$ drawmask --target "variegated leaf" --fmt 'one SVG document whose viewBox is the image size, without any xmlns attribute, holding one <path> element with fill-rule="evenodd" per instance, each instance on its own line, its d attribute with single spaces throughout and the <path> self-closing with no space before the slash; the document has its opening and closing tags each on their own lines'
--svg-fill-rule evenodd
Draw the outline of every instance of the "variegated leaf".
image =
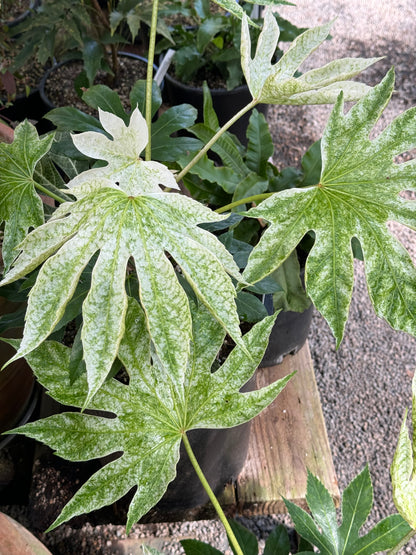
<svg viewBox="0 0 416 555">
<path fill-rule="evenodd" d="M 36 227 L 44 223 L 42 202 L 35 189 L 36 181 L 34 176 L 37 163 L 50 149 L 53 139 L 53 134 L 40 139 L 34 126 L 27 121 L 18 125 L 15 131 L 13 144 L 0 143 L 0 223 L 5 222 L 2 254 L 5 270 L 9 268 L 17 253 L 15 248 L 24 238 L 30 227 Z"/>
<path fill-rule="evenodd" d="M 416 374 L 412 381 L 412 425 L 413 431 L 412 442 L 409 438 L 407 426 L 407 409 L 406 411 L 400 431 L 399 437 L 391 469 L 391 475 L 393 491 L 393 497 L 395 505 L 400 514 L 410 525 L 416 531 Z"/>
<path fill-rule="evenodd" d="M 198 296 L 238 344 L 242 340 L 235 302 L 235 290 L 229 274 L 239 281 L 240 275 L 232 257 L 215 237 L 197 224 L 225 219 L 187 196 L 161 191 L 160 184 L 172 188 L 177 187 L 173 174 L 162 163 L 141 161 L 140 154 L 147 142 L 147 127 L 139 111 L 134 110 L 129 127 L 113 114 L 100 112 L 101 123 L 113 140 L 93 131 L 74 136 L 74 143 L 84 154 L 109 161 L 107 166 L 88 170 L 74 178 L 69 184 L 76 201 L 62 204 L 46 224 L 34 230 L 21 245 L 21 254 L 2 284 L 8 283 L 23 276 L 44 262 L 29 298 L 24 337 L 16 357 L 23 356 L 35 348 L 53 331 L 73 294 L 81 273 L 94 254 L 100 252 L 92 274 L 91 288 L 83 306 L 83 320 L 82 340 L 91 396 L 97 391 L 108 373 L 117 354 L 119 343 L 123 334 L 126 305 L 125 278 L 128 261 L 132 258 L 139 279 L 140 297 L 146 313 L 149 328 L 159 357 L 170 370 L 179 375 L 184 373 L 191 334 L 191 320 L 187 297 L 177 278 L 171 256 Z"/>
<path fill-rule="evenodd" d="M 253 98 L 262 103 L 298 105 L 307 104 L 322 104 L 335 102 L 340 91 L 343 89 L 345 100 L 356 100 L 360 98 L 368 91 L 369 87 L 365 84 L 349 80 L 381 58 L 346 58 L 334 61 L 320 68 L 309 71 L 296 79 L 294 76 L 300 65 L 328 36 L 332 23 L 307 30 L 296 38 L 290 47 L 276 64 L 272 65 L 272 60 L 275 53 L 279 37 L 279 28 L 277 22 L 270 9 L 266 7 L 263 28 L 259 38 L 254 58 L 251 57 L 251 42 L 247 17 L 243 17 L 241 41 L 241 61 L 244 74 L 249 88 Z"/>
<path fill-rule="evenodd" d="M 331 115 L 321 142 L 322 166 L 320 181 L 315 186 L 287 190 L 273 195 L 256 208 L 247 212 L 250 216 L 267 220 L 271 225 L 253 251 L 243 276 L 247 282 L 254 283 L 269 274 L 285 260 L 308 231 L 313 230 L 316 235 L 315 243 L 307 259 L 305 276 L 308 295 L 328 322 L 339 344 L 342 338 L 351 299 L 353 284 L 353 254 L 351 242 L 354 237 L 359 241 L 364 255 L 365 269 L 369 293 L 377 314 L 386 319 L 392 327 L 416 335 L 416 270 L 407 251 L 392 235 L 387 226 L 388 221 L 396 221 L 415 229 L 416 225 L 415 202 L 401 197 L 400 193 L 405 190 L 415 190 L 416 166 L 414 160 L 400 164 L 394 162 L 395 156 L 416 146 L 416 109 L 411 109 L 400 115 L 381 133 L 373 140 L 369 140 L 369 134 L 389 100 L 394 86 L 394 73 L 392 69 L 380 84 L 373 89 L 345 115 L 343 109 L 343 99 L 341 94 Z"/>
<path fill-rule="evenodd" d="M 120 343 L 119 356 L 129 375 L 128 386 L 114 379 L 107 380 L 89 403 L 88 408 L 105 411 L 115 417 L 96 416 L 72 412 L 55 415 L 12 431 L 40 440 L 53 448 L 59 456 L 75 461 L 82 461 L 118 452 L 122 454 L 93 475 L 68 503 L 51 527 L 53 528 L 75 516 L 111 504 L 137 485 L 129 510 L 127 525 L 128 529 L 159 500 L 174 477 L 182 435 L 189 430 L 199 428 L 222 428 L 239 425 L 253 418 L 275 398 L 292 376 L 287 376 L 260 390 L 244 393 L 238 391 L 249 380 L 263 355 L 274 318 L 267 318 L 255 326 L 243 339 L 244 348 L 236 346 L 226 361 L 215 373 L 211 373 L 211 367 L 226 334 L 203 305 L 196 306 L 191 302 L 193 314 L 193 340 L 185 372 L 181 377 L 162 364 L 152 351 L 145 316 L 136 300 L 129 298 L 126 319 L 126 331 Z M 68 370 L 70 350 L 56 342 L 46 342 L 26 357 L 40 382 L 48 390 L 50 395 L 61 403 L 78 407 L 84 407 L 88 386 L 83 375 L 71 385 Z"/>
</svg>

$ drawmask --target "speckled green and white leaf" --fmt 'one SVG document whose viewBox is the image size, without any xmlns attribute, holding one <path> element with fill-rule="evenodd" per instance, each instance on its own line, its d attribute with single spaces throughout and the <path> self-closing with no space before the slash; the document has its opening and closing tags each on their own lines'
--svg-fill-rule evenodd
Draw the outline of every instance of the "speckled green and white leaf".
<svg viewBox="0 0 416 555">
<path fill-rule="evenodd" d="M 253 98 L 263 103 L 300 105 L 301 104 L 316 104 L 331 103 L 335 101 L 340 91 L 344 90 L 345 100 L 356 100 L 360 98 L 368 91 L 369 87 L 362 83 L 348 81 L 381 58 L 345 58 L 334 61 L 320 68 L 311 70 L 296 79 L 294 75 L 302 63 L 328 36 L 332 23 L 327 24 L 307 30 L 296 38 L 288 49 L 276 64 L 271 63 L 277 44 L 279 36 L 279 30 L 278 25 L 270 9 L 266 8 L 263 28 L 259 37 L 254 58 L 251 57 L 251 41 L 249 32 L 248 21 L 244 17 L 242 22 L 241 49 L 242 66 L 245 77 Z"/>
<path fill-rule="evenodd" d="M 106 411 L 105 415 L 93 416 L 82 413 L 64 413 L 31 423 L 10 432 L 22 434 L 40 440 L 52 447 L 58 455 L 73 461 L 82 461 L 119 452 L 119 458 L 108 464 L 91 477 L 67 504 L 51 529 L 75 516 L 110 504 L 135 487 L 137 488 L 129 509 L 127 525 L 128 529 L 158 501 L 175 475 L 182 434 L 187 430 L 209 426 L 219 428 L 237 425 L 253 417 L 269 404 L 288 381 L 288 376 L 259 391 L 243 394 L 238 392 L 254 371 L 257 363 L 263 355 L 274 318 L 269 318 L 254 327 L 244 340 L 244 348 L 236 346 L 229 359 L 212 375 L 211 366 L 224 337 L 224 331 L 201 303 L 196 306 L 192 300 L 193 340 L 186 371 L 182 376 L 175 375 L 159 363 L 152 365 L 151 341 L 146 326 L 145 315 L 136 300 L 129 298 L 126 319 L 126 331 L 120 343 L 119 356 L 130 378 L 127 386 L 114 379 L 107 379 L 88 405 L 90 409 Z M 47 341 L 26 357 L 40 382 L 57 401 L 78 407 L 84 407 L 88 389 L 85 375 L 81 376 L 71 385 L 68 370 L 71 350 L 58 343 Z M 244 353 L 252 349 L 252 359 Z"/>
<path fill-rule="evenodd" d="M 393 491 L 393 499 L 396 507 L 400 514 L 410 525 L 416 531 L 416 378 L 414 377 L 412 381 L 412 422 L 413 436 L 411 442 L 407 426 L 407 410 L 406 410 L 401 428 L 395 453 L 391 467 L 391 475 Z"/>
<path fill-rule="evenodd" d="M 342 94 L 331 115 L 321 143 L 322 159 L 322 171 L 320 181 L 316 186 L 289 190 L 276 194 L 248 213 L 253 217 L 266 219 L 271 225 L 253 251 L 243 276 L 250 283 L 257 282 L 279 266 L 293 250 L 307 231 L 314 230 L 317 238 L 306 263 L 306 279 L 307 291 L 315 305 L 327 320 L 339 344 L 348 315 L 353 285 L 353 256 L 351 241 L 354 236 L 359 240 L 364 254 L 365 268 L 369 294 L 377 314 L 395 328 L 416 335 L 416 271 L 408 253 L 389 231 L 387 225 L 388 221 L 395 221 L 416 229 L 416 211 L 414 201 L 404 199 L 399 194 L 405 190 L 415 190 L 416 164 L 414 160 L 400 164 L 394 163 L 394 157 L 416 146 L 416 108 L 403 113 L 372 141 L 369 134 L 389 100 L 394 87 L 394 74 L 392 69 L 380 84 L 373 89 L 345 115 Z"/>
<path fill-rule="evenodd" d="M 171 174 L 164 165 L 151 162 L 134 161 L 133 165 L 140 165 L 140 179 L 150 178 L 145 182 L 139 180 L 132 185 L 130 179 L 138 180 L 137 170 L 124 181 L 128 159 L 119 176 L 115 173 L 100 180 L 94 170 L 84 172 L 72 190 L 77 202 L 62 204 L 48 223 L 35 230 L 21 245 L 22 252 L 15 265 L 2 283 L 13 281 L 44 262 L 30 296 L 23 341 L 16 357 L 23 356 L 40 344 L 54 329 L 72 296 L 83 269 L 95 253 L 100 252 L 94 271 L 90 291 L 83 305 L 84 322 L 82 339 L 91 396 L 95 393 L 107 375 L 116 356 L 120 340 L 123 334 L 126 303 L 124 284 L 127 262 L 130 257 L 134 259 L 139 280 L 140 295 L 157 352 L 163 364 L 173 373 L 184 374 L 191 335 L 191 320 L 187 297 L 177 279 L 170 257 L 179 265 L 198 296 L 238 344 L 242 340 L 235 302 L 235 290 L 230 275 L 239 281 L 240 275 L 231 255 L 213 235 L 198 227 L 200 223 L 218 221 L 224 218 L 186 196 L 162 192 L 157 183 L 171 184 L 162 180 L 164 171 Z M 141 114 L 132 115 L 131 131 L 118 117 L 101 112 L 105 128 L 122 142 L 130 140 L 132 131 L 140 133 Z M 77 135 L 86 153 L 112 158 L 110 146 L 118 144 L 97 133 Z M 135 157 L 145 142 L 141 136 L 131 148 L 131 159 Z M 116 147 L 115 159 L 121 163 L 122 155 Z M 129 156 L 129 148 L 126 144 L 125 153 Z M 91 146 L 97 136 L 97 145 Z"/>
<path fill-rule="evenodd" d="M 5 221 L 2 255 L 6 272 L 17 254 L 16 246 L 23 240 L 30 227 L 36 228 L 44 223 L 42 202 L 35 188 L 36 181 L 34 177 L 36 164 L 50 149 L 53 139 L 53 134 L 40 139 L 34 126 L 26 121 L 16 127 L 13 144 L 0 143 L 0 224 Z"/>
<path fill-rule="evenodd" d="M 100 120 L 104 128 L 113 138 L 112 140 L 100 133 L 91 131 L 72 136 L 73 141 L 78 150 L 88 156 L 109 162 L 107 166 L 88 170 L 77 176 L 67 184 L 69 188 L 78 188 L 77 198 L 81 198 L 81 194 L 88 194 L 90 191 L 89 187 L 91 183 L 99 184 L 101 180 L 103 187 L 108 187 L 110 183 L 117 186 L 126 193 L 133 196 L 144 193 L 159 192 L 161 184 L 168 188 L 179 189 L 173 174 L 166 166 L 157 162 L 143 161 L 140 156 L 148 140 L 148 131 L 146 122 L 137 107 L 131 115 L 130 122 L 127 127 L 122 119 L 110 113 L 99 110 Z M 86 184 L 86 191 L 80 186 Z"/>
</svg>

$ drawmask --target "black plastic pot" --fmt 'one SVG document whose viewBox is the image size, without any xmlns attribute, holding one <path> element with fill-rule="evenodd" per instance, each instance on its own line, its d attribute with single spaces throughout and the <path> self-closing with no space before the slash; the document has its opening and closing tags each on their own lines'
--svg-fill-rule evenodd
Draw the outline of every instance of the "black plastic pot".
<svg viewBox="0 0 416 555">
<path fill-rule="evenodd" d="M 74 62 L 74 60 L 68 60 L 54 65 L 45 73 L 40 83 L 39 90 L 41 99 L 43 103 L 46 108 L 46 112 L 51 110 L 57 107 L 53 102 L 48 96 L 45 89 L 47 81 L 51 74 L 57 69 L 65 64 L 69 64 Z M 129 52 L 118 52 L 119 57 L 120 56 L 136 59 L 146 64 L 147 64 L 147 59 L 143 57 L 133 53 Z M 154 67 L 153 65 L 155 73 L 158 68 L 155 64 Z M 74 74 L 74 79 L 76 76 Z"/>
<path fill-rule="evenodd" d="M 31 1 L 29 5 L 29 9 L 24 12 L 19 16 L 12 20 L 1 22 L 4 25 L 10 28 L 14 27 L 23 22 L 26 18 L 30 16 L 32 10 L 36 8 L 41 4 L 40 0 L 31 0 Z"/>
<path fill-rule="evenodd" d="M 252 97 L 247 85 L 243 85 L 229 91 L 225 89 L 211 89 L 213 106 L 221 126 L 223 125 L 241 109 L 251 102 Z M 186 103 L 190 104 L 198 109 L 198 122 L 203 122 L 203 89 L 199 87 L 194 87 L 186 85 L 177 80 L 168 74 L 165 74 L 165 80 L 164 97 L 169 104 L 176 105 Z M 228 130 L 237 136 L 242 144 L 247 144 L 246 131 L 251 111 L 249 111 Z M 266 116 L 268 109 L 268 104 L 259 104 L 255 108 Z"/>
<path fill-rule="evenodd" d="M 12 105 L 4 108 L 0 108 L 0 114 L 6 121 L 19 122 L 29 119 L 39 121 L 47 111 L 40 96 L 39 89 L 35 88 L 28 95 L 22 94 L 16 97 Z"/>
<path fill-rule="evenodd" d="M 187 435 L 198 462 L 210 486 L 217 496 L 222 492 L 226 484 L 236 480 L 244 465 L 248 450 L 251 421 L 233 428 L 223 429 L 211 429 L 191 430 Z M 201 506 L 207 503 L 209 498 L 200 482 L 184 448 L 182 444 L 179 462 L 177 466 L 177 475 L 175 479 L 169 486 L 165 494 L 156 507 L 157 511 L 168 513 L 172 513 Z M 244 386 L 241 390 L 246 392 L 254 390 L 256 386 L 256 380 L 254 375 Z"/>
<path fill-rule="evenodd" d="M 267 367 L 276 365 L 281 363 L 286 355 L 291 354 L 296 354 L 306 342 L 311 324 L 313 312 L 313 304 L 303 312 L 282 311 L 277 317 L 269 338 L 269 343 L 259 367 Z M 264 303 L 270 315 L 273 313 L 273 306 L 272 295 L 265 295 Z"/>
<path fill-rule="evenodd" d="M 28 421 L 35 408 L 38 396 L 37 390 L 35 387 L 35 378 L 33 373 L 29 366 L 24 359 L 18 359 L 0 372 L 0 433 L 21 425 Z M 15 351 L 11 346 L 3 342 L 0 342 L 0 368 L 14 355 Z M 0 314 L 5 314 L 16 309 L 16 304 L 5 300 L 4 298 L 0 297 Z M 9 443 L 13 436 L 0 436 L 0 449 Z M 19 337 L 19 330 L 9 330 L 3 334 L 3 337 Z"/>
</svg>

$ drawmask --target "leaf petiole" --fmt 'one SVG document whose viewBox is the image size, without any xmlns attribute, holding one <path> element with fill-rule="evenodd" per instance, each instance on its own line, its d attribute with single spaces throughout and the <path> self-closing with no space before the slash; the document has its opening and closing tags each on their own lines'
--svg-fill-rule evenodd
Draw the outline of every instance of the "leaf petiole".
<svg viewBox="0 0 416 555">
<path fill-rule="evenodd" d="M 55 200 L 61 204 L 65 202 L 66 202 L 66 200 L 58 195 L 55 194 L 49 190 L 38 183 L 35 182 L 34 185 L 37 190 Z"/>
<path fill-rule="evenodd" d="M 259 102 L 257 99 L 253 99 L 250 103 L 245 106 L 217 131 L 214 135 L 199 152 L 188 164 L 181 172 L 177 174 L 176 181 L 179 182 L 190 170 L 208 151 L 223 134 L 241 117 L 250 110 L 256 106 Z"/>
<path fill-rule="evenodd" d="M 153 66 L 155 50 L 156 33 L 158 10 L 159 0 L 154 0 L 152 10 L 150 36 L 149 40 L 148 59 L 146 81 L 146 98 L 145 117 L 148 129 L 148 141 L 145 150 L 145 161 L 151 161 L 151 135 L 152 105 L 152 93 L 153 71 Z"/>
<path fill-rule="evenodd" d="M 208 495 L 226 531 L 228 538 L 234 549 L 236 555 L 244 555 L 242 550 L 236 538 L 220 505 L 216 497 L 204 475 L 197 461 L 185 432 L 183 432 L 182 439 L 189 458 L 197 474 L 200 481 Z"/>
<path fill-rule="evenodd" d="M 223 206 L 215 210 L 215 212 L 220 214 L 232 209 L 243 204 L 250 203 L 256 203 L 266 199 L 275 193 L 264 193 L 261 194 L 250 196 L 233 202 Z"/>
</svg>

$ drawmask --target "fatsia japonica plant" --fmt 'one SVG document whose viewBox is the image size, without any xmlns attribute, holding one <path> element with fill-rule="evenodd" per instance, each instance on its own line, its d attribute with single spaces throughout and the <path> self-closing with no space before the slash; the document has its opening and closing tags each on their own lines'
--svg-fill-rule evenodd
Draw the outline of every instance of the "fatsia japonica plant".
<svg viewBox="0 0 416 555">
<path fill-rule="evenodd" d="M 300 34 L 277 63 L 272 63 L 280 31 L 269 7 L 265 11 L 264 22 L 253 57 L 249 31 L 250 20 L 234 0 L 221 0 L 216 3 L 241 19 L 241 66 L 253 100 L 221 128 L 206 95 L 205 122 L 195 125 L 196 111 L 188 106 L 165 112 L 158 121 L 152 122 L 157 92 L 149 76 L 145 96 L 134 90 L 131 115 L 100 93 L 84 92 L 85 99 L 95 100 L 100 120 L 66 109 L 66 128 L 82 132 L 39 137 L 29 121 L 17 127 L 12 145 L 0 144 L 0 218 L 4 227 L 2 251 L 5 270 L 2 292 L 16 282 L 29 292 L 23 339 L 11 341 L 17 352 L 12 360 L 25 356 L 41 384 L 61 403 L 84 410 L 56 415 L 14 430 L 50 445 L 60 456 L 76 462 L 123 451 L 84 484 L 49 529 L 75 516 L 108 505 L 136 487 L 128 514 L 128 529 L 160 500 L 175 475 L 182 442 L 227 531 L 233 550 L 241 555 L 235 526 L 228 523 L 194 456 L 186 432 L 193 429 L 234 427 L 251 419 L 276 398 L 291 375 L 255 392 L 240 392 L 262 359 L 275 316 L 264 318 L 243 335 L 236 306 L 237 293 L 253 287 L 293 260 L 295 249 L 308 232 L 314 237 L 305 265 L 305 291 L 332 329 L 338 345 L 342 339 L 352 293 L 354 242 L 360 246 L 365 265 L 369 294 L 377 313 L 397 329 L 416 335 L 416 270 L 407 251 L 388 230 L 387 223 L 392 220 L 416 229 L 415 204 L 400 193 L 415 190 L 415 161 L 397 164 L 394 157 L 416 146 L 415 108 L 402 114 L 374 139 L 368 137 L 394 91 L 394 70 L 373 88 L 351 79 L 379 59 L 343 59 L 298 75 L 298 67 L 329 35 L 330 23 Z M 258 153 L 253 139 L 245 156 L 226 130 L 246 112 L 262 102 L 288 105 L 335 103 L 319 146 L 321 170 L 315 181 L 273 191 L 266 184 L 278 177 L 264 152 Z M 317 540 L 322 553 L 372 553 L 380 549 L 393 549 L 409 535 L 408 498 L 395 489 L 398 508 L 404 514 L 384 521 L 363 539 L 358 533 L 371 507 L 369 473 L 365 470 L 344 493 L 345 521 L 338 530 L 334 508 L 317 480 L 310 475 L 307 498 L 315 521 L 289 504 L 298 526 L 310 529 L 306 541 Z M 250 250 L 243 274 L 233 256 L 232 241 L 220 240 L 214 229 L 233 230 L 242 219 L 266 221 L 266 229 Z M 232 195 L 231 201 L 215 209 L 185 191 L 190 175 L 205 179 Z M 56 341 L 69 321 L 74 320 L 79 325 L 72 349 Z M 148 63 L 152 68 L 158 5 L 154 1 Z M 227 334 L 235 346 L 223 361 L 217 356 Z M 227 164 L 217 168 L 206 155 L 212 148 Z M 122 365 L 129 377 L 127 385 L 113 378 Z M 402 479 L 411 471 L 409 462 L 396 466 Z M 172 133 L 185 128 L 196 137 L 172 137 Z M 88 414 L 84 409 L 104 410 L 102 417 Z M 357 102 L 346 114 L 343 106 L 346 100 Z M 59 206 L 42 205 L 46 195 Z M 259 176 L 263 183 L 260 193 L 255 185 Z M 409 458 L 408 447 L 400 460 Z"/>
</svg>

